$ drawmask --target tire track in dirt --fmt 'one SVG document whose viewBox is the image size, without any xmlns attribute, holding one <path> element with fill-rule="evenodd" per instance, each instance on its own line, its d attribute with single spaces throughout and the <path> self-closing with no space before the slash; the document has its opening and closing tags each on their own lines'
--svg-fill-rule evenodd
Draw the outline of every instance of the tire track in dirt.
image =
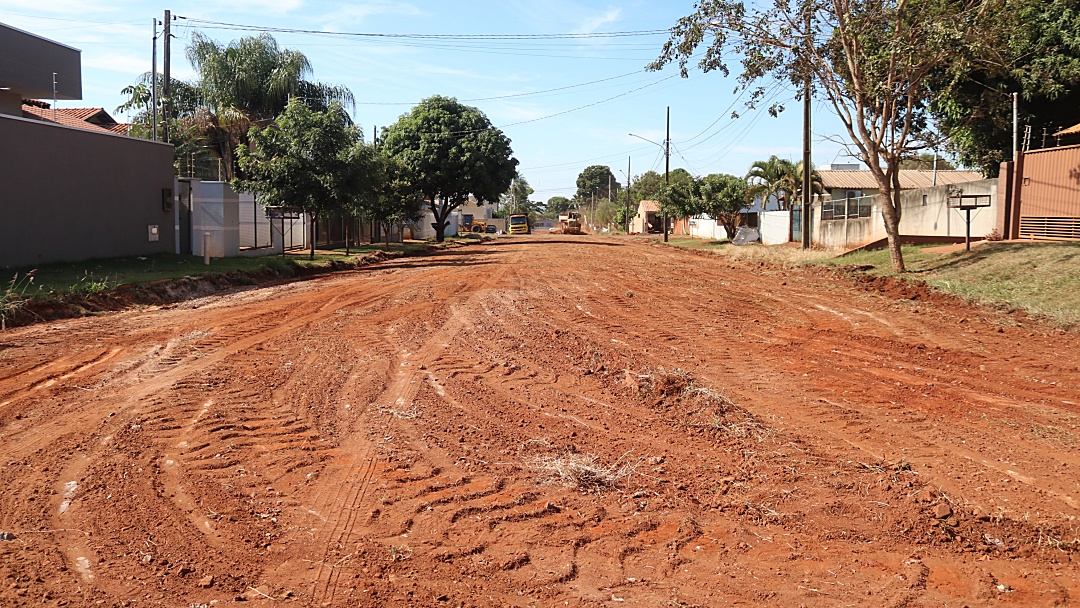
<svg viewBox="0 0 1080 608">
<path fill-rule="evenodd" d="M 353 435 L 344 441 L 340 453 L 363 455 L 359 457 L 346 457 L 347 463 L 338 473 L 330 472 L 321 479 L 314 505 L 324 523 L 316 537 L 315 548 L 322 547 L 316 570 L 311 593 L 312 602 L 333 602 L 341 569 L 341 562 L 330 563 L 332 554 L 349 546 L 357 528 L 357 515 L 362 509 L 369 495 L 369 488 L 378 464 L 375 445 L 368 439 Z M 380 394 L 375 403 L 376 411 L 385 411 L 388 417 L 399 416 L 413 407 L 413 400 L 426 374 L 423 370 L 443 353 L 468 324 L 468 319 L 460 313 L 461 309 L 468 308 L 508 272 L 508 267 L 503 267 L 490 275 L 482 282 L 472 284 L 467 296 L 459 303 L 451 303 L 451 315 L 434 334 L 429 337 L 422 346 L 414 351 L 400 351 L 402 345 L 388 342 L 393 352 L 402 352 L 390 359 L 397 362 L 386 389 Z M 318 511 L 320 505 L 328 510 Z M 387 337 L 383 334 L 380 339 L 387 341 Z"/>
</svg>

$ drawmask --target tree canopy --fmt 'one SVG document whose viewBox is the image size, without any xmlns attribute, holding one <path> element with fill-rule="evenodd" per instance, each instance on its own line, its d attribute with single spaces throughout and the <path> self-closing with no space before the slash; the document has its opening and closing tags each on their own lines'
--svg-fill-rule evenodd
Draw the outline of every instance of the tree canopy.
<svg viewBox="0 0 1080 608">
<path fill-rule="evenodd" d="M 222 170 L 227 180 L 236 177 L 235 149 L 245 142 L 250 127 L 270 124 L 283 110 L 291 98 L 298 99 L 316 111 L 328 110 L 334 100 L 345 106 L 355 102 L 352 93 L 345 87 L 329 85 L 309 80 L 312 68 L 307 58 L 298 51 L 281 48 L 270 34 L 244 37 L 223 45 L 198 32 L 193 32 L 185 54 L 197 72 L 195 79 L 189 83 L 174 79 L 170 81 L 170 116 L 162 119 L 169 121 L 172 143 L 176 144 L 176 154 L 181 167 L 188 155 L 209 152 L 222 160 Z M 116 110 L 121 111 L 137 110 L 136 122 L 144 126 L 137 130 L 140 136 L 149 137 L 152 127 L 149 90 L 154 78 L 158 79 L 159 96 L 164 93 L 163 76 L 145 73 L 138 82 L 121 91 L 130 98 Z"/>
<path fill-rule="evenodd" d="M 954 86 L 933 87 L 934 83 L 963 81 L 975 66 L 995 64 L 1003 32 L 1010 27 L 1001 10 L 1008 3 L 1032 0 L 808 0 L 798 3 L 785 0 L 749 7 L 737 0 L 700 0 L 692 14 L 677 21 L 651 70 L 676 62 L 684 76 L 692 59 L 701 70 L 728 73 L 728 58 L 741 57 L 740 87 L 748 91 L 748 103 L 752 108 L 764 102 L 768 86 L 776 81 L 792 83 L 801 91 L 804 82 L 812 81 L 814 93 L 826 99 L 844 126 L 854 155 L 869 168 L 883 196 L 882 214 L 894 270 L 904 271 L 899 235 L 901 213 L 898 170 L 901 160 L 933 144 L 934 134 L 929 124 L 928 108 L 934 100 L 948 95 Z M 774 112 L 782 109 L 775 104 L 768 109 Z M 704 53 L 695 52 L 704 43 Z"/>
<path fill-rule="evenodd" d="M 436 95 L 425 99 L 383 132 L 382 151 L 397 159 L 410 174 L 412 183 L 423 193 L 435 218 L 434 225 L 438 241 L 444 241 L 449 214 L 466 202 L 470 193 L 481 201 L 494 201 L 507 190 L 516 174 L 517 161 L 513 156 L 510 141 L 499 129 L 495 128 L 479 109 L 462 104 L 455 99 Z"/>
<path fill-rule="evenodd" d="M 261 129 L 253 126 L 249 134 L 251 147 L 240 147 L 238 161 L 246 176 L 232 181 L 239 190 L 257 193 L 263 206 L 294 206 L 312 216 L 312 231 L 320 214 L 355 207 L 374 190 L 371 156 L 361 140 L 359 129 L 352 124 L 340 104 L 332 103 L 325 112 L 315 112 L 295 98 L 271 126 Z M 314 256 L 314 238 L 312 238 L 312 256 Z"/>
<path fill-rule="evenodd" d="M 573 203 L 570 199 L 562 196 L 554 196 L 549 198 L 545 206 L 545 212 L 550 215 L 555 216 L 561 213 L 564 213 L 570 209 Z"/>
<path fill-rule="evenodd" d="M 767 161 L 755 161 L 751 166 L 745 178 L 748 188 L 745 195 L 751 200 L 760 197 L 764 209 L 770 199 L 777 200 L 780 209 L 788 209 L 801 198 L 803 182 L 803 165 L 801 161 L 797 163 L 773 155 Z M 824 192 L 820 176 L 816 170 L 811 170 L 811 186 L 813 194 L 820 194 Z"/>
<path fill-rule="evenodd" d="M 944 89 L 948 94 L 936 98 L 932 108 L 940 130 L 947 139 L 948 147 L 964 165 L 980 168 L 987 177 L 997 176 L 1001 161 L 1012 159 L 1012 92 L 1019 92 L 1018 117 L 1021 128 L 1025 125 L 1032 126 L 1032 147 L 1041 147 L 1043 134 L 1052 134 L 1061 128 L 1080 123 L 1080 5 L 1074 0 L 1033 0 L 1025 2 L 1010 2 L 1009 26 L 1003 46 L 1001 64 L 978 65 L 966 79 L 954 84 L 947 71 L 939 73 L 934 82 L 934 89 Z"/>
<path fill-rule="evenodd" d="M 734 238 L 739 222 L 740 213 L 748 206 L 747 184 L 745 180 L 736 176 L 728 174 L 710 174 L 700 179 L 697 190 L 700 198 L 700 212 L 707 214 L 718 222 L 725 228 L 728 238 Z"/>
<path fill-rule="evenodd" d="M 664 176 L 651 170 L 637 176 L 633 180 L 631 190 L 632 195 L 631 202 L 635 206 L 643 200 L 656 200 L 659 196 L 661 190 L 664 184 Z"/>
<path fill-rule="evenodd" d="M 575 196 L 578 201 L 587 201 L 594 197 L 597 199 L 608 198 L 615 200 L 621 186 L 609 167 L 604 165 L 593 165 L 585 168 L 579 175 L 576 181 L 577 191 Z M 609 198 L 609 187 L 611 195 Z"/>
</svg>

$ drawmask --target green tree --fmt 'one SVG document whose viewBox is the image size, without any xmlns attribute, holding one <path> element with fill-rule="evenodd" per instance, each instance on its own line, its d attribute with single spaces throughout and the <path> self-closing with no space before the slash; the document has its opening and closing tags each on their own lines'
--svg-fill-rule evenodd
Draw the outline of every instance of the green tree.
<svg viewBox="0 0 1080 608">
<path fill-rule="evenodd" d="M 620 185 L 608 166 L 600 165 L 593 165 L 585 168 L 579 175 L 576 181 L 577 191 L 575 197 L 580 202 L 603 198 L 614 198 L 619 191 Z M 611 193 L 609 197 L 609 187 Z"/>
<path fill-rule="evenodd" d="M 966 79 L 954 84 L 947 71 L 940 72 L 933 86 L 942 89 L 949 93 L 935 99 L 933 109 L 940 131 L 963 165 L 980 168 L 987 177 L 996 177 L 1001 162 L 1012 158 L 1012 92 L 1019 92 L 1018 120 L 1021 126 L 1032 126 L 1032 147 L 1041 147 L 1044 130 L 1051 135 L 1060 128 L 1080 122 L 1080 41 L 1080 5 L 1074 0 L 1040 0 L 1009 3 L 1008 20 L 1010 25 L 1002 52 L 1002 65 L 987 64 L 972 70 Z"/>
<path fill-rule="evenodd" d="M 829 103 L 845 127 L 856 156 L 869 168 L 882 195 L 882 212 L 893 269 L 902 273 L 905 269 L 900 247 L 899 226 L 901 217 L 899 167 L 901 160 L 931 145 L 934 135 L 928 124 L 928 105 L 951 92 L 951 87 L 931 88 L 937 82 L 961 82 L 976 64 L 993 63 L 1009 20 L 1002 18 L 1011 0 L 807 0 L 800 2 L 780 1 L 750 8 L 735 0 L 705 0 L 698 2 L 694 13 L 679 20 L 651 69 L 659 69 L 676 60 L 684 76 L 692 59 L 702 70 L 728 72 L 726 61 L 736 53 L 741 57 L 740 87 L 748 90 L 750 108 L 764 101 L 767 87 L 776 81 L 793 83 L 801 89 L 804 82 L 813 82 L 814 92 Z M 776 103 L 768 108 L 774 113 L 783 109 Z M 705 42 L 705 53 L 694 52 Z M 935 80 L 935 74 L 945 74 L 948 78 Z"/>
<path fill-rule="evenodd" d="M 901 170 L 931 170 L 935 169 L 942 170 L 956 170 L 955 166 L 947 160 L 932 153 L 924 152 L 915 156 L 901 160 L 900 167 Z"/>
<path fill-rule="evenodd" d="M 329 85 L 307 80 L 313 69 L 307 58 L 298 51 L 280 48 L 274 38 L 268 34 L 241 38 L 225 47 L 198 32 L 193 32 L 186 54 L 197 73 L 196 87 L 200 102 L 192 119 L 216 154 L 222 159 L 226 176 L 229 180 L 236 176 L 235 149 L 245 142 L 251 126 L 265 126 L 283 111 L 291 99 L 297 99 L 316 111 L 328 110 L 330 103 L 353 104 L 353 94 L 345 87 Z"/>
<path fill-rule="evenodd" d="M 562 196 L 555 196 L 548 199 L 545 208 L 545 213 L 554 217 L 569 210 L 573 204 L 571 200 Z"/>
<path fill-rule="evenodd" d="M 523 214 L 534 213 L 536 210 L 536 205 L 529 201 L 529 197 L 534 191 L 523 176 L 517 174 L 511 182 L 509 189 L 502 195 L 501 199 L 506 215 L 513 214 Z"/>
<path fill-rule="evenodd" d="M 734 238 L 736 230 L 739 224 L 740 214 L 747 207 L 749 198 L 747 194 L 748 186 L 744 179 L 728 174 L 711 174 L 699 180 L 698 189 L 701 201 L 701 212 L 707 214 L 723 226 L 729 238 Z"/>
<path fill-rule="evenodd" d="M 485 115 L 477 108 L 461 104 L 455 99 L 436 95 L 424 100 L 383 133 L 382 149 L 385 153 L 398 159 L 410 174 L 412 183 L 423 193 L 435 218 L 434 226 L 439 243 L 443 241 L 450 213 L 466 202 L 470 193 L 481 201 L 494 201 L 507 190 L 516 173 L 517 160 L 513 157 L 509 139 L 498 129 L 493 127 Z"/>
<path fill-rule="evenodd" d="M 159 135 L 163 132 L 164 122 L 169 124 L 170 141 L 174 146 L 174 168 L 177 174 L 210 179 L 218 179 L 217 162 L 219 156 L 213 153 L 198 120 L 200 94 L 197 88 L 181 80 L 171 79 L 171 92 L 170 117 L 162 116 L 163 107 L 158 109 Z M 135 113 L 130 119 L 132 127 L 128 135 L 146 139 L 153 137 L 153 124 L 154 118 L 151 95 L 152 80 L 150 72 L 143 73 L 137 82 L 122 89 L 121 93 L 128 96 L 127 100 L 114 110 L 119 113 Z M 157 74 L 159 93 L 163 88 L 164 80 L 162 74 Z"/>
<path fill-rule="evenodd" d="M 643 200 L 657 200 L 664 183 L 664 176 L 654 171 L 648 171 L 633 178 L 631 191 L 632 193 L 631 206 L 636 207 Z"/>
<path fill-rule="evenodd" d="M 249 133 L 250 146 L 240 146 L 237 150 L 239 164 L 246 177 L 234 179 L 233 184 L 237 189 L 258 194 L 260 203 L 266 206 L 294 206 L 309 214 L 312 221 L 311 257 L 314 258 L 315 228 L 320 214 L 336 211 L 346 211 L 356 208 L 361 200 L 370 199 L 373 186 L 371 156 L 362 142 L 359 129 L 353 125 L 341 105 L 333 102 L 325 112 L 315 112 L 298 100 L 292 100 L 273 124 L 264 128 L 252 127 Z"/>
<path fill-rule="evenodd" d="M 681 179 L 662 186 L 658 197 L 660 210 L 670 224 L 673 219 L 690 217 L 699 213 L 700 207 L 694 181 L 686 181 Z"/>
<path fill-rule="evenodd" d="M 788 188 L 790 181 L 789 176 L 794 173 L 794 164 L 790 161 L 773 155 L 767 160 L 753 162 L 745 178 L 748 188 L 746 194 L 750 200 L 760 197 L 763 209 L 767 208 L 768 201 L 773 198 L 778 201 L 781 209 L 786 209 L 790 192 Z"/>
</svg>

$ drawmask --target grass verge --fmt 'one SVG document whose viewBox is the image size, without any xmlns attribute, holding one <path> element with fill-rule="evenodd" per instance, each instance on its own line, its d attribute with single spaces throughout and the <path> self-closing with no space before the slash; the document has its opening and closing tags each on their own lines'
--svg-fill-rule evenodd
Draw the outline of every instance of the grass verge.
<svg viewBox="0 0 1080 608">
<path fill-rule="evenodd" d="M 874 276 L 892 276 L 909 281 L 921 281 L 938 290 L 975 303 L 997 307 L 1010 311 L 1019 310 L 1065 328 L 1080 326 L 1080 242 L 985 242 L 968 252 L 936 253 L 927 250 L 941 245 L 910 245 L 901 247 L 908 272 L 899 275 L 892 268 L 886 249 L 858 251 L 844 255 L 822 250 L 803 250 L 797 247 L 753 245 L 738 247 L 727 242 L 698 239 L 671 238 L 669 245 L 698 250 L 706 250 L 748 262 L 763 262 L 784 267 L 811 265 L 830 267 L 855 267 Z"/>
<path fill-rule="evenodd" d="M 1080 326 L 1080 243 L 1056 242 L 986 242 L 968 252 L 962 250 L 943 254 L 926 252 L 933 246 L 914 246 L 902 248 L 908 272 L 902 278 L 920 280 L 939 290 L 976 303 L 1004 308 L 1009 311 L 1019 310 L 1063 327 Z M 821 262 L 825 264 L 841 266 L 858 266 L 872 274 L 884 276 L 895 275 L 886 250 L 857 252 Z"/>
</svg>

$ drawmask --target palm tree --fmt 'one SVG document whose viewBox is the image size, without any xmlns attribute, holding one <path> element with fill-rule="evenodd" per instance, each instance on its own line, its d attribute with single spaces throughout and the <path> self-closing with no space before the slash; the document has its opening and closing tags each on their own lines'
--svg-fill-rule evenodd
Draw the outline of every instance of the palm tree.
<svg viewBox="0 0 1080 608">
<path fill-rule="evenodd" d="M 787 208 L 787 196 L 790 192 L 790 177 L 794 172 L 794 164 L 790 161 L 773 155 L 766 161 L 755 161 L 751 166 L 745 178 L 748 185 L 746 196 L 749 202 L 760 195 L 763 210 L 771 197 L 775 197 L 779 203 L 782 210 Z"/>
<path fill-rule="evenodd" d="M 783 177 L 783 188 L 785 192 L 791 194 L 790 201 L 785 201 L 791 206 L 799 203 L 802 199 L 803 177 L 803 169 L 804 163 L 801 161 L 793 165 L 791 173 Z M 810 179 L 811 189 L 811 194 L 824 194 L 823 182 L 820 175 L 816 170 L 811 169 Z"/>
<path fill-rule="evenodd" d="M 757 161 L 753 163 L 745 179 L 748 185 L 746 196 L 749 203 L 756 197 L 761 196 L 763 209 L 770 197 L 776 197 L 781 209 L 787 209 L 796 201 L 800 200 L 802 189 L 803 162 L 796 163 L 773 155 L 766 161 Z M 820 175 L 811 168 L 811 193 L 820 194 L 824 192 Z"/>
<path fill-rule="evenodd" d="M 324 111 L 334 100 L 350 106 L 356 104 L 352 93 L 345 87 L 328 85 L 306 80 L 312 70 L 308 58 L 298 51 L 280 48 L 274 38 L 268 34 L 246 37 L 223 46 L 195 31 L 186 56 L 198 73 L 196 85 L 200 100 L 198 110 L 191 115 L 191 121 L 205 136 L 223 162 L 227 180 L 236 177 L 235 151 L 237 146 L 246 142 L 248 129 L 253 126 L 266 127 L 282 112 L 292 97 L 299 98 L 314 111 Z"/>
</svg>

